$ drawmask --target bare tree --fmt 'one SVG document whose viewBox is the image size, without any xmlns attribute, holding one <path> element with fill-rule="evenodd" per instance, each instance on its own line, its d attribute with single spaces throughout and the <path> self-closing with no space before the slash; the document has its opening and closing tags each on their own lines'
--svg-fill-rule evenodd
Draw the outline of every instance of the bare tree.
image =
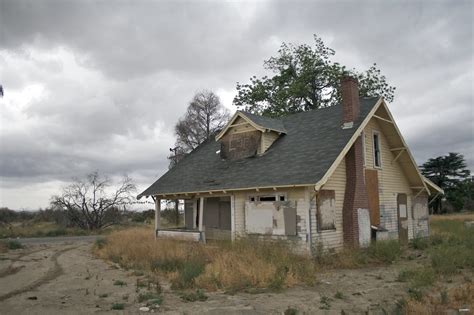
<svg viewBox="0 0 474 315">
<path fill-rule="evenodd" d="M 191 151 L 213 135 L 217 131 L 223 128 L 229 118 L 229 113 L 227 109 L 223 107 L 218 96 L 211 91 L 204 90 L 195 94 L 187 109 L 186 114 L 177 123 L 175 127 L 175 132 L 177 137 L 176 146 L 180 148 L 186 153 Z"/>
<path fill-rule="evenodd" d="M 124 176 L 120 184 L 114 190 L 112 187 L 112 182 L 108 177 L 102 176 L 97 172 L 93 172 L 84 179 L 75 178 L 72 183 L 64 188 L 61 195 L 53 196 L 51 202 L 52 205 L 64 209 L 67 213 L 69 218 L 73 224 L 81 228 L 90 230 L 101 229 L 114 224 L 118 223 L 120 218 L 119 207 L 131 201 L 132 195 L 136 188 L 132 181 L 128 176 Z"/>
</svg>

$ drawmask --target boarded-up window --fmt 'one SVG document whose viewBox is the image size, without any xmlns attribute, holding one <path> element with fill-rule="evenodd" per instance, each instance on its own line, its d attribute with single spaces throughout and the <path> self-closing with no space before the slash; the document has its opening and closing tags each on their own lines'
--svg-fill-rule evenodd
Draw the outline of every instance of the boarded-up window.
<svg viewBox="0 0 474 315">
<path fill-rule="evenodd" d="M 335 190 L 321 190 L 318 195 L 317 214 L 318 230 L 330 230 L 335 229 L 335 214 L 336 210 L 335 197 Z"/>
<path fill-rule="evenodd" d="M 427 219 L 428 217 L 428 200 L 427 196 L 419 196 L 415 198 L 414 197 L 413 206 L 413 218 L 418 220 L 423 219 Z"/>
<path fill-rule="evenodd" d="M 245 208 L 245 213 L 246 231 L 250 234 L 261 234 L 284 235 L 297 235 L 297 219 L 296 206 L 290 202 L 255 202 L 247 201 Z"/>
<path fill-rule="evenodd" d="M 226 134 L 221 140 L 221 148 L 220 153 L 222 158 L 231 160 L 240 159 L 256 155 L 260 142 L 261 135 L 261 131 L 248 131 L 250 132 L 245 132 L 233 134 Z"/>
</svg>

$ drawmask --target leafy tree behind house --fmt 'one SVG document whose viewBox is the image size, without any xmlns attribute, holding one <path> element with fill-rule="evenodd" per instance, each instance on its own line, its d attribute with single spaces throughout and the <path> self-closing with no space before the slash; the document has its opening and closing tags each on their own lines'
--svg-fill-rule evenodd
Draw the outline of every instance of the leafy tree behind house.
<svg viewBox="0 0 474 315">
<path fill-rule="evenodd" d="M 325 45 L 321 38 L 314 35 L 315 44 L 313 48 L 306 44 L 298 45 L 283 43 L 276 56 L 264 61 L 264 68 L 274 74 L 270 77 L 266 76 L 259 78 L 255 76 L 250 78 L 250 83 L 245 84 L 237 83 L 237 94 L 232 102 L 240 109 L 267 116 L 276 117 L 298 112 L 311 110 L 334 105 L 341 101 L 340 88 L 340 78 L 344 75 L 350 74 L 358 79 L 360 96 L 382 96 L 389 102 L 393 101 L 395 88 L 387 83 L 385 78 L 375 64 L 365 71 L 347 70 L 345 66 L 332 61 L 331 58 L 335 55 L 335 51 Z"/>
<path fill-rule="evenodd" d="M 65 187 L 60 195 L 53 196 L 51 202 L 52 206 L 64 209 L 73 225 L 84 229 L 91 230 L 100 229 L 119 223 L 120 215 L 119 207 L 124 204 L 129 203 L 133 198 L 132 194 L 136 188 L 132 181 L 128 176 L 124 176 L 118 187 L 112 188 L 112 181 L 107 177 L 101 175 L 97 172 L 93 172 L 82 179 L 77 178 L 69 185 Z"/>
<path fill-rule="evenodd" d="M 229 112 L 221 103 L 219 97 L 211 91 L 204 90 L 195 94 L 189 105 L 185 114 L 175 125 L 176 143 L 175 148 L 171 149 L 172 153 L 168 158 L 170 161 L 170 168 L 174 166 L 185 155 L 197 147 L 212 136 L 226 124 L 229 119 Z"/>
<path fill-rule="evenodd" d="M 446 199 L 451 207 L 458 211 L 463 209 L 464 205 L 470 203 L 469 198 L 472 202 L 473 195 L 469 195 L 469 191 L 472 191 L 472 178 L 469 178 L 470 172 L 468 169 L 463 155 L 459 153 L 449 153 L 448 155 L 431 158 L 421 166 L 421 170 L 424 176 L 425 176 L 445 191 Z M 432 202 L 433 213 L 442 213 L 442 203 L 440 199 L 437 199 Z"/>
</svg>

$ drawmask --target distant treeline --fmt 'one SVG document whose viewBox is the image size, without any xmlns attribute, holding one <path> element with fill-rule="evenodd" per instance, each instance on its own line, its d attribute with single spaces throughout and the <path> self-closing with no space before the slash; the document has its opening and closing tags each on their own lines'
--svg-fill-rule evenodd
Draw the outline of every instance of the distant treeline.
<svg viewBox="0 0 474 315">
<path fill-rule="evenodd" d="M 67 211 L 60 209 L 48 208 L 35 211 L 15 211 L 3 206 L 0 210 L 0 224 L 8 224 L 14 222 L 24 222 L 28 221 L 45 222 L 53 222 L 64 227 L 75 227 L 75 225 L 69 218 Z M 115 215 L 120 218 L 119 222 L 141 222 L 152 221 L 154 218 L 154 210 L 152 209 L 139 212 L 135 211 L 123 210 L 115 209 Z"/>
</svg>

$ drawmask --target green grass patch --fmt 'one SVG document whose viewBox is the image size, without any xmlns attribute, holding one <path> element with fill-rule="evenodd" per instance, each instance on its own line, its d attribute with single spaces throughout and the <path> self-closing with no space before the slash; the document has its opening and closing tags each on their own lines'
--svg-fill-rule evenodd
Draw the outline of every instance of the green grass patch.
<svg viewBox="0 0 474 315">
<path fill-rule="evenodd" d="M 411 269 L 407 270 L 403 270 L 399 273 L 398 280 L 402 282 L 409 282 L 412 288 L 417 288 L 429 287 L 436 281 L 436 276 L 434 270 L 430 267 L 421 267 L 419 268 Z"/>
</svg>

